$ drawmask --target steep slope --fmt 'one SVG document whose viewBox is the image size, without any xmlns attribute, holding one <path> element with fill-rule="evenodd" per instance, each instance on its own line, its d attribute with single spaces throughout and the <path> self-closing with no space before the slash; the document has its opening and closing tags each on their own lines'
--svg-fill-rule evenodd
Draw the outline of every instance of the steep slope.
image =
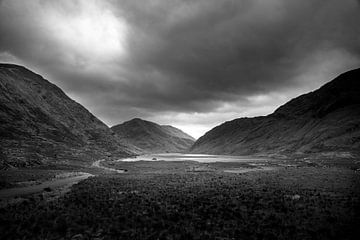
<svg viewBox="0 0 360 240">
<path fill-rule="evenodd" d="M 216 127 L 197 140 L 190 150 L 195 153 L 230 154 L 236 155 L 247 154 L 273 154 L 291 156 L 309 154 L 321 156 L 349 156 L 358 154 L 360 149 L 360 68 L 344 73 L 315 91 L 302 95 L 292 100 L 280 107 L 273 113 L 267 116 L 251 118 L 242 118 L 227 122 Z"/>
<path fill-rule="evenodd" d="M 132 144 L 143 150 L 144 153 L 154 153 L 177 152 L 183 152 L 187 150 L 194 143 L 194 139 L 190 136 L 178 129 L 168 125 L 164 126 L 159 125 L 155 123 L 137 118 L 131 120 L 118 125 L 112 127 L 112 130 L 118 134 L 119 138 Z"/>
<path fill-rule="evenodd" d="M 73 161 L 88 163 L 97 158 L 110 155 L 125 156 L 132 154 L 130 149 L 115 138 L 115 134 L 103 123 L 82 106 L 71 99 L 60 89 L 40 76 L 23 67 L 9 64 L 0 64 L 0 167 L 23 166 L 45 163 L 66 163 Z"/>
<path fill-rule="evenodd" d="M 168 133 L 168 134 L 179 138 L 188 139 L 194 142 L 195 142 L 195 139 L 191 136 L 187 134 L 181 130 L 172 126 L 168 125 L 161 125 L 161 128 Z"/>
</svg>

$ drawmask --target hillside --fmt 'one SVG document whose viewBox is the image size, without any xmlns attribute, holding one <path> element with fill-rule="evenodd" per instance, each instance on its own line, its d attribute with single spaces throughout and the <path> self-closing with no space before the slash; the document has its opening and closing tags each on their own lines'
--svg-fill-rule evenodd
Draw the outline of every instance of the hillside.
<svg viewBox="0 0 360 240">
<path fill-rule="evenodd" d="M 342 74 L 317 90 L 300 96 L 280 107 L 273 113 L 267 116 L 251 118 L 241 118 L 226 122 L 216 127 L 197 140 L 190 150 L 194 153 L 229 154 L 235 155 L 254 154 L 270 154 L 290 156 L 301 155 L 350 157 L 358 154 L 360 149 L 360 68 Z"/>
<path fill-rule="evenodd" d="M 188 150 L 195 140 L 190 136 L 178 129 L 174 127 L 166 125 L 161 125 L 148 121 L 137 118 L 131 120 L 115 126 L 111 128 L 119 137 L 119 138 L 132 144 L 143 150 L 144 153 L 154 153 L 177 152 L 183 152 Z"/>
<path fill-rule="evenodd" d="M 98 158 L 111 155 L 120 157 L 132 155 L 131 147 L 118 141 L 113 132 L 102 122 L 81 105 L 68 97 L 62 90 L 39 75 L 21 66 L 8 64 L 0 64 L 0 168 L 31 166 L 37 164 L 47 164 L 76 162 L 87 164 Z"/>
</svg>

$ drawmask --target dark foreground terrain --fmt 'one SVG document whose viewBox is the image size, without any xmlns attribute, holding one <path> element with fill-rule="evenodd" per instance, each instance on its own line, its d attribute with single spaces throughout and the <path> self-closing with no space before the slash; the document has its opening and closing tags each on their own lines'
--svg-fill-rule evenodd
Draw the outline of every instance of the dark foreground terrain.
<svg viewBox="0 0 360 240">
<path fill-rule="evenodd" d="M 266 162 L 267 168 L 252 165 L 228 163 L 219 163 L 203 164 L 192 162 L 116 162 L 105 164 L 116 168 L 129 170 L 122 174 L 108 173 L 89 178 L 73 186 L 71 190 L 58 198 L 48 199 L 42 194 L 28 196 L 26 200 L 0 209 L 0 230 L 2 239 L 358 239 L 360 222 L 360 172 L 345 166 L 323 165 L 314 166 L 308 162 L 293 164 Z M 259 170 L 239 173 L 226 173 L 225 169 L 257 169 Z"/>
</svg>

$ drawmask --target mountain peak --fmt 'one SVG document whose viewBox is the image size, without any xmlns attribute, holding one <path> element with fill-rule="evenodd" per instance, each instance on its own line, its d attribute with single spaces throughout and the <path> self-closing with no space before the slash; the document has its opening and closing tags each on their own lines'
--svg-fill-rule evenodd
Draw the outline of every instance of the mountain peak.
<svg viewBox="0 0 360 240">
<path fill-rule="evenodd" d="M 128 121 L 126 122 L 143 122 L 147 121 L 140 118 L 134 118 Z"/>
<path fill-rule="evenodd" d="M 133 119 L 123 122 L 123 124 L 156 124 L 156 123 L 146 120 L 139 118 L 133 118 Z"/>
<path fill-rule="evenodd" d="M 168 125 L 160 125 L 156 123 L 138 118 L 134 118 L 121 124 L 116 125 L 111 128 L 120 138 L 124 139 L 128 142 L 144 150 L 144 152 L 158 153 L 165 152 L 183 152 L 187 150 L 193 143 L 194 139 L 179 129 Z"/>
<path fill-rule="evenodd" d="M 26 69 L 24 66 L 10 63 L 0 63 L 0 68 L 19 68 Z"/>
<path fill-rule="evenodd" d="M 0 69 L 4 74 L 7 71 L 14 71 L 12 70 L 22 71 L 23 73 L 27 72 L 25 73 L 33 74 L 35 76 L 39 76 L 37 77 L 43 78 L 42 76 L 32 71 L 24 66 L 15 64 L 7 63 L 0 63 Z"/>
<path fill-rule="evenodd" d="M 345 108 L 353 108 L 353 105 L 357 105 L 360 104 L 360 69 L 356 69 L 344 73 L 340 75 L 333 80 L 327 83 L 315 91 L 305 94 L 293 99 L 276 110 L 273 115 L 282 116 L 300 116 L 309 115 L 316 116 L 321 118 L 330 113 L 335 111 L 339 111 Z"/>
</svg>

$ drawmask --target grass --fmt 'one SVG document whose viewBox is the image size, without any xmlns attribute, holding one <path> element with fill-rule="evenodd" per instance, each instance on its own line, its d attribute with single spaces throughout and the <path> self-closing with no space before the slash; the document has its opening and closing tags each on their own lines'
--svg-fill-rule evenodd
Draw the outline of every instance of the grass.
<svg viewBox="0 0 360 240">
<path fill-rule="evenodd" d="M 0 210 L 0 230 L 3 239 L 15 239 L 19 238 L 32 239 L 69 239 L 75 236 L 84 239 L 256 239 L 355 239 L 359 236 L 360 212 L 360 174 L 350 169 L 331 167 L 312 167 L 282 168 L 272 171 L 260 171 L 241 174 L 224 173 L 210 165 L 211 171 L 188 171 L 195 163 L 175 163 L 159 162 L 154 165 L 144 162 L 125 164 L 129 170 L 126 174 L 111 174 L 90 178 L 73 186 L 71 191 L 62 197 L 50 202 L 35 196 L 27 201 Z M 124 168 L 124 163 L 119 163 L 118 167 Z"/>
</svg>

